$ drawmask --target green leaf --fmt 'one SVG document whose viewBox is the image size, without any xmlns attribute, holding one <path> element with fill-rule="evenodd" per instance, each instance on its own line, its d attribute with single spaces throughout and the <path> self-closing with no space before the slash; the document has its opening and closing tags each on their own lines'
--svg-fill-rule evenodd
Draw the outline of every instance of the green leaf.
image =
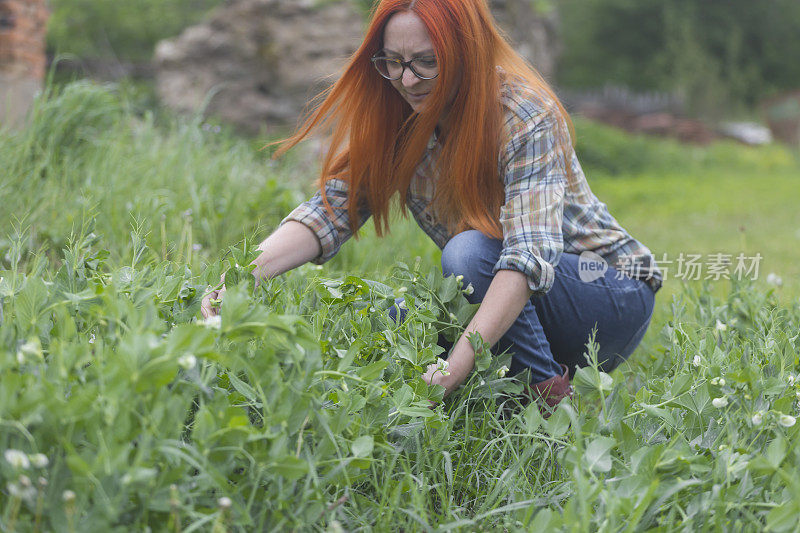
<svg viewBox="0 0 800 533">
<path fill-rule="evenodd" d="M 258 400 L 257 395 L 254 389 L 248 384 L 241 380 L 232 372 L 226 372 L 231 384 L 237 392 L 241 393 L 248 401 L 253 402 L 257 402 Z"/>
<path fill-rule="evenodd" d="M 675 427 L 676 423 L 674 418 L 670 412 L 666 409 L 652 405 L 642 403 L 641 406 L 644 411 L 649 415 L 660 419 L 667 423 L 671 427 Z"/>
<path fill-rule="evenodd" d="M 613 438 L 607 437 L 598 437 L 588 445 L 584 454 L 584 464 L 590 470 L 602 472 L 606 472 L 610 471 L 612 464 L 610 450 L 615 446 L 616 442 Z"/>
<path fill-rule="evenodd" d="M 766 451 L 765 456 L 770 465 L 775 469 L 779 468 L 785 457 L 787 452 L 787 445 L 783 436 L 777 435 L 769 445 Z"/>
<path fill-rule="evenodd" d="M 583 367 L 578 369 L 572 381 L 572 385 L 579 394 L 594 397 L 599 391 L 608 392 L 613 389 L 613 378 L 606 373 L 602 372 L 590 367 Z"/>
<path fill-rule="evenodd" d="M 798 513 L 800 513 L 800 509 L 795 501 L 787 501 L 769 512 L 766 519 L 768 531 L 774 531 L 778 532 L 795 530 L 797 525 Z"/>
<path fill-rule="evenodd" d="M 538 405 L 531 403 L 525 408 L 524 416 L 525 428 L 527 432 L 532 433 L 541 427 L 544 420 L 539 410 Z"/>
<path fill-rule="evenodd" d="M 405 360 L 409 362 L 413 365 L 418 365 L 418 354 L 416 350 L 413 346 L 402 340 L 399 340 L 396 346 L 397 352 L 396 352 L 398 357 Z"/>
<path fill-rule="evenodd" d="M 374 446 L 374 440 L 372 435 L 364 435 L 357 438 L 351 445 L 352 454 L 356 457 L 366 457 L 371 456 Z"/>
<path fill-rule="evenodd" d="M 421 407 L 402 407 L 398 409 L 398 413 L 411 417 L 418 417 L 427 418 L 433 416 L 434 413 L 432 409 Z"/>
<path fill-rule="evenodd" d="M 561 437 L 566 433 L 570 425 L 570 421 L 568 413 L 565 410 L 557 408 L 554 414 L 547 420 L 546 427 L 549 434 L 554 437 Z"/>
<path fill-rule="evenodd" d="M 394 395 L 394 400 L 398 407 L 405 407 L 409 405 L 413 399 L 414 396 L 414 392 L 411 387 L 407 384 L 403 384 L 399 389 Z"/>
<path fill-rule="evenodd" d="M 369 364 L 359 369 L 357 373 L 363 379 L 368 381 L 375 380 L 381 377 L 383 371 L 388 365 L 390 361 L 384 360 L 380 360 Z"/>
<path fill-rule="evenodd" d="M 437 295 L 443 304 L 451 301 L 458 295 L 458 282 L 455 276 L 450 275 L 442 281 L 441 285 L 437 291 Z"/>
<path fill-rule="evenodd" d="M 450 486 L 453 482 L 453 474 L 452 461 L 450 453 L 446 451 L 442 451 L 442 455 L 444 460 L 444 469 L 447 481 Z"/>
<path fill-rule="evenodd" d="M 340 355 L 341 359 L 336 369 L 340 372 L 344 372 L 350 367 L 356 356 L 364 346 L 364 341 L 361 339 L 356 339 L 349 347 L 344 355 Z M 339 350 L 337 350 L 338 355 Z"/>
<path fill-rule="evenodd" d="M 308 472 L 308 465 L 306 461 L 295 457 L 291 455 L 287 455 L 278 462 L 273 464 L 273 470 L 279 475 L 291 481 L 297 480 Z"/>
</svg>

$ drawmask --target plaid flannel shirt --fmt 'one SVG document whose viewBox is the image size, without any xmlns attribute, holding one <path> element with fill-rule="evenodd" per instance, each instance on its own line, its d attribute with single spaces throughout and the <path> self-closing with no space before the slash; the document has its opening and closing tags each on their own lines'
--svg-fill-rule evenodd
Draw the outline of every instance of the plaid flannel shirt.
<svg viewBox="0 0 800 533">
<path fill-rule="evenodd" d="M 569 147 L 567 156 L 572 158 L 572 176 L 566 172 L 563 154 L 557 149 L 556 120 L 566 127 L 535 93 L 525 85 L 510 83 L 499 68 L 503 80 L 501 100 L 505 110 L 504 139 L 498 159 L 500 177 L 504 183 L 505 201 L 498 218 L 503 232 L 503 248 L 493 270 L 516 270 L 526 275 L 530 289 L 536 294 L 545 294 L 553 285 L 556 266 L 563 252 L 578 254 L 587 251 L 594 252 L 624 275 L 646 281 L 655 292 L 660 288 L 663 278 L 649 249 L 631 237 L 610 214 L 606 206 L 592 193 L 573 148 Z M 326 194 L 336 216 L 332 218 L 325 208 L 319 192 L 291 212 L 281 223 L 294 219 L 309 227 L 318 237 L 323 253 L 313 261 L 319 265 L 332 258 L 352 235 L 347 212 L 347 184 L 338 178 L 326 183 Z M 434 210 L 429 208 L 433 200 L 436 181 L 435 164 L 441 148 L 434 133 L 416 172 L 404 201 L 421 229 L 442 249 L 453 235 L 436 219 Z M 359 227 L 369 218 L 370 212 L 361 210 Z"/>
</svg>

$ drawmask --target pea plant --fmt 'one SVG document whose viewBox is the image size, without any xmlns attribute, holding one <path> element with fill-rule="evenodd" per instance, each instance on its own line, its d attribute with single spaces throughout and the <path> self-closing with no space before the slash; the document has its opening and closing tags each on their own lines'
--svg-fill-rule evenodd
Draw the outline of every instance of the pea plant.
<svg viewBox="0 0 800 533">
<path fill-rule="evenodd" d="M 24 235 L 13 238 L 0 279 L 0 461 L 2 525 L 8 531 L 88 531 L 136 528 L 164 531 L 331 530 L 384 527 L 419 530 L 556 528 L 560 530 L 719 529 L 791 531 L 800 512 L 798 432 L 800 305 L 779 307 L 771 293 L 736 283 L 724 299 L 712 296 L 708 287 L 686 287 L 660 334 L 660 345 L 623 366 L 613 377 L 598 370 L 596 343 L 587 344 L 587 365 L 574 375 L 575 399 L 562 403 L 551 417 L 543 418 L 537 405 L 520 402 L 525 375 L 506 376 L 511 354 L 497 354 L 476 337 L 476 370 L 459 390 L 445 400 L 442 387 L 429 385 L 420 377 L 427 367 L 447 356 L 445 346 L 459 338 L 476 308 L 464 296 L 472 290 L 458 278 L 398 262 L 389 278 L 378 281 L 353 276 L 326 277 L 314 266 L 256 285 L 249 265 L 256 251 L 246 240 L 201 274 L 147 252 L 145 238 L 133 232 L 130 258 L 125 264 L 111 264 L 91 223 L 73 235 L 58 262 L 50 263 L 46 254 L 24 254 Z M 201 296 L 224 271 L 228 289 L 218 316 L 200 319 Z"/>
</svg>

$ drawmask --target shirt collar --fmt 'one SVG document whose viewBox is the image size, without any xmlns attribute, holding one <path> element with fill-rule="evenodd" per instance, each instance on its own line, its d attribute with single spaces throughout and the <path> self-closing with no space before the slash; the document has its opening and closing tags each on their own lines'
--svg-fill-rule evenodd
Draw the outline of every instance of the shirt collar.
<svg viewBox="0 0 800 533">
<path fill-rule="evenodd" d="M 435 128 L 431 136 L 428 141 L 427 146 L 427 150 L 432 150 L 438 141 L 438 137 L 436 132 Z"/>
</svg>

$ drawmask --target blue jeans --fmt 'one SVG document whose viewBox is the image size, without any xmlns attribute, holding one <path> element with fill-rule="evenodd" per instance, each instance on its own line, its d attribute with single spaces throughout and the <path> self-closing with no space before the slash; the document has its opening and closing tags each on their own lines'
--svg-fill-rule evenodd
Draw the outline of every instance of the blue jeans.
<svg viewBox="0 0 800 533">
<path fill-rule="evenodd" d="M 597 328 L 595 340 L 599 347 L 598 359 L 604 371 L 611 371 L 629 356 L 641 341 L 649 325 L 654 306 L 655 293 L 644 281 L 619 275 L 611 265 L 602 276 L 592 281 L 582 281 L 579 275 L 579 255 L 563 253 L 555 270 L 554 284 L 546 294 L 532 297 L 526 304 L 516 320 L 494 348 L 497 353 L 507 350 L 513 354 L 510 373 L 515 374 L 527 368 L 531 371 L 531 382 L 535 383 L 563 374 L 558 364 L 568 365 L 572 376 L 576 367 L 588 364 L 585 356 L 586 346 L 593 328 Z M 445 275 L 464 275 L 464 285 L 471 283 L 475 291 L 466 298 L 472 303 L 481 303 L 494 276 L 492 271 L 502 249 L 502 240 L 488 238 L 475 229 L 456 234 L 446 245 L 442 253 L 442 267 Z"/>
</svg>

